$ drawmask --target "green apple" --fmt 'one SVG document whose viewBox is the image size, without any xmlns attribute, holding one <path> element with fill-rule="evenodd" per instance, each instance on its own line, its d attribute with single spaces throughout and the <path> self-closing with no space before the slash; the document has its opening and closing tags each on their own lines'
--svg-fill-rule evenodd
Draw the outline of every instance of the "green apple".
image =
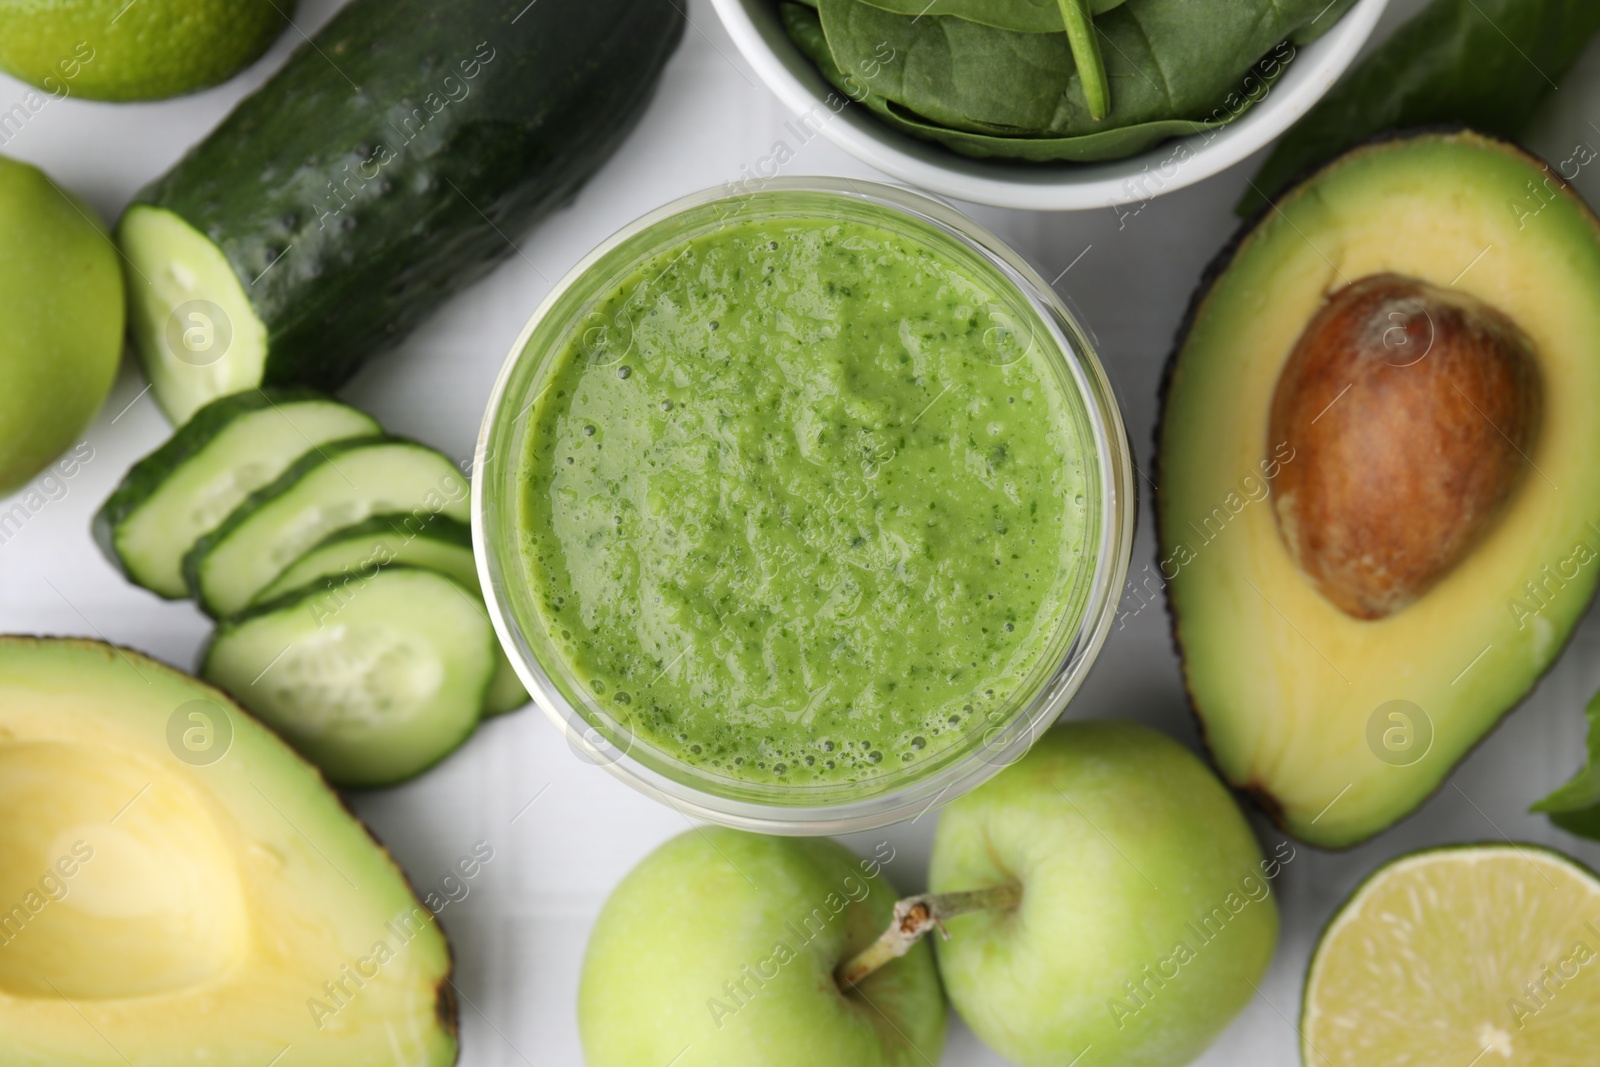
<svg viewBox="0 0 1600 1067">
<path fill-rule="evenodd" d="M 1232 796 L 1193 754 L 1163 735 L 1129 723 L 1085 722 L 1055 727 L 1020 761 L 945 809 L 936 830 L 929 882 L 935 894 L 1021 884 L 1017 908 L 971 912 L 945 921 L 951 939 L 935 941 L 939 970 L 953 1005 L 974 1032 L 1004 1057 L 1024 1067 L 1174 1067 L 1194 1059 L 1251 999 L 1276 947 L 1278 916 L 1270 885 L 1294 850 L 1266 859 Z"/>
<path fill-rule="evenodd" d="M 865 860 L 829 839 L 779 838 L 705 827 L 677 836 L 646 857 L 613 892 L 598 918 L 586 952 L 579 994 L 579 1026 L 587 1067 L 891 1067 L 938 1064 L 944 1041 L 946 1009 L 931 955 L 924 944 L 873 974 L 847 994 L 833 978 L 838 965 L 874 940 L 890 919 L 896 894 L 880 867 L 894 858 L 887 843 Z"/>
<path fill-rule="evenodd" d="M 29 165 L 0 156 L 0 332 L 0 496 L 13 492 L 45 467 L 80 436 L 102 404 L 113 381 L 121 353 L 124 322 L 124 294 L 117 254 L 94 210 Z"/>
</svg>

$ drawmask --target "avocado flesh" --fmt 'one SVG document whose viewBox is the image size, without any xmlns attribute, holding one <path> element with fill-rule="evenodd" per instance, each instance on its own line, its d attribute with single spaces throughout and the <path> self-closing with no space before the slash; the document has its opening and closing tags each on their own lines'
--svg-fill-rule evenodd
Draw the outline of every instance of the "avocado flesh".
<svg viewBox="0 0 1600 1067">
<path fill-rule="evenodd" d="M 1509 144 L 1466 132 L 1414 136 L 1359 148 L 1290 192 L 1239 240 L 1195 305 L 1171 366 L 1160 428 L 1159 555 L 1190 696 L 1220 769 L 1233 784 L 1253 792 L 1288 831 L 1313 844 L 1340 848 L 1363 840 L 1413 811 L 1552 664 L 1593 596 L 1600 557 L 1600 424 L 1592 413 L 1600 388 L 1600 222 L 1536 160 Z M 1274 519 L 1269 489 L 1274 459 L 1267 423 L 1278 376 L 1301 332 L 1328 294 L 1350 282 L 1387 271 L 1468 292 L 1504 312 L 1531 337 L 1546 405 L 1525 476 L 1497 520 L 1471 552 L 1418 600 L 1382 620 L 1362 621 L 1340 612 L 1294 567 Z"/>
<path fill-rule="evenodd" d="M 0 637 L 0 934 L 0 1061 L 13 1067 L 124 1067 L 451 1064 L 457 1052 L 449 950 L 439 927 L 393 862 L 304 761 L 216 690 L 139 654 L 91 641 Z M 217 722 L 209 739 L 226 753 L 211 761 L 205 734 L 182 734 Z"/>
</svg>

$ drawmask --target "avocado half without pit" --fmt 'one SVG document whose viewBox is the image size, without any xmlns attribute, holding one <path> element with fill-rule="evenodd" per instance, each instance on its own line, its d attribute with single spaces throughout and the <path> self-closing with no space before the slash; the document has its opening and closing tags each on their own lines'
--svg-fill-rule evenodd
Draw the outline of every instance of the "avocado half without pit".
<svg viewBox="0 0 1600 1067">
<path fill-rule="evenodd" d="M 205 1063 L 217 1067 L 395 1064 L 441 1067 L 457 1062 L 458 1045 L 450 950 L 439 924 L 390 858 L 308 763 L 216 689 L 133 651 L 91 641 L 0 636 L 0 900 L 0 1063 L 19 1066 Z"/>
<path fill-rule="evenodd" d="M 1409 135 L 1357 148 L 1289 191 L 1217 259 L 1197 295 L 1170 366 L 1158 435 L 1160 567 L 1190 696 L 1216 761 L 1231 783 L 1252 793 L 1287 830 L 1314 844 L 1340 848 L 1361 841 L 1413 811 L 1552 664 L 1593 596 L 1600 557 L 1600 432 L 1591 410 L 1600 390 L 1600 223 L 1580 199 L 1558 183 L 1546 166 L 1517 147 L 1469 132 Z"/>
</svg>

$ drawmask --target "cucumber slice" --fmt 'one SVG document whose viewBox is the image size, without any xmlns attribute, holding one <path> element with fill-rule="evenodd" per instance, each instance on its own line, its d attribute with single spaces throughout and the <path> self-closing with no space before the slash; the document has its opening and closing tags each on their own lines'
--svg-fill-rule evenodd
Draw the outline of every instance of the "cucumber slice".
<svg viewBox="0 0 1600 1067">
<path fill-rule="evenodd" d="M 483 717 L 493 717 L 519 710 L 530 703 L 531 698 L 511 664 L 503 649 L 496 642 L 499 650 L 496 671 L 486 696 Z"/>
<path fill-rule="evenodd" d="M 189 595 L 182 571 L 183 554 L 202 536 L 215 528 L 251 493 L 278 478 L 297 458 L 333 440 L 380 434 L 382 429 L 372 417 L 311 391 L 296 389 L 251 390 L 215 401 L 200 410 L 166 444 L 134 465 L 94 517 L 91 530 L 103 553 L 133 581 L 168 600 Z"/>
<path fill-rule="evenodd" d="M 369 577 L 387 566 L 398 563 L 432 570 L 451 578 L 477 595 L 479 584 L 472 550 L 470 526 L 441 514 L 382 514 L 334 531 L 300 557 L 253 597 L 252 605 L 266 603 L 303 586 L 329 578 L 343 582 Z"/>
<path fill-rule="evenodd" d="M 446 757 L 473 732 L 495 667 L 496 637 L 473 597 L 451 579 L 427 570 L 396 565 L 352 584 L 330 582 L 307 587 L 220 624 L 204 653 L 200 672 L 272 727 L 337 785 L 382 786 L 409 779 Z"/>
<path fill-rule="evenodd" d="M 478 597 L 479 581 L 472 550 L 470 527 L 445 516 L 380 515 L 334 532 L 292 564 L 254 598 L 253 604 L 262 604 L 315 581 L 331 578 L 341 583 L 373 576 L 379 570 L 396 563 L 431 569 L 451 578 Z M 497 666 L 484 709 L 485 716 L 503 714 L 524 707 L 530 699 L 508 658 L 496 643 Z"/>
<path fill-rule="evenodd" d="M 215 617 L 231 616 L 243 610 L 259 592 L 328 534 L 377 514 L 401 512 L 421 518 L 438 513 L 464 523 L 469 517 L 467 480 L 447 457 L 421 444 L 394 437 L 369 437 L 335 442 L 301 458 L 273 482 L 250 496 L 215 530 L 201 538 L 184 557 L 185 579 L 203 610 Z"/>
</svg>

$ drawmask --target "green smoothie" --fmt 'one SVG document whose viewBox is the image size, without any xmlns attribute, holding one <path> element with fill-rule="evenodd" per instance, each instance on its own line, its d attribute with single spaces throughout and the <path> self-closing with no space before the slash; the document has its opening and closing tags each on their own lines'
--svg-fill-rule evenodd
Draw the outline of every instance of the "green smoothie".
<svg viewBox="0 0 1600 1067">
<path fill-rule="evenodd" d="M 1081 439 L 1082 399 L 1065 389 L 1031 330 L 1017 328 L 1017 297 L 917 238 L 858 222 L 801 217 L 732 223 L 654 257 L 600 301 L 546 374 L 532 408 L 519 482 L 523 562 L 547 632 L 578 686 L 645 742 L 712 773 L 756 783 L 808 786 L 861 782 L 932 760 L 981 734 L 1039 667 L 1066 615 L 1078 611 L 1094 548 L 1085 549 L 1094 458 Z"/>
</svg>

